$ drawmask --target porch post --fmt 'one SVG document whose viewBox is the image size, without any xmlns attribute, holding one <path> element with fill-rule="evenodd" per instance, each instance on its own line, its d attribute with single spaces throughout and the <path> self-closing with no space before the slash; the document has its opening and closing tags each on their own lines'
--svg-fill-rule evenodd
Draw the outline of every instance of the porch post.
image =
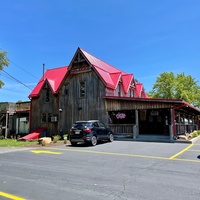
<svg viewBox="0 0 200 200">
<path fill-rule="evenodd" d="M 7 138 L 8 134 L 8 119 L 9 113 L 7 111 L 6 115 L 6 119 L 5 132 L 5 138 Z"/>
<path fill-rule="evenodd" d="M 171 122 L 169 128 L 170 137 L 170 141 L 173 141 L 174 139 L 174 125 L 175 127 L 174 120 L 174 111 L 172 107 L 170 110 L 170 112 Z"/>
<path fill-rule="evenodd" d="M 137 135 L 138 137 L 139 131 L 139 121 L 138 114 L 138 110 L 135 110 L 135 125 L 133 127 L 133 139 L 136 139 Z"/>
</svg>

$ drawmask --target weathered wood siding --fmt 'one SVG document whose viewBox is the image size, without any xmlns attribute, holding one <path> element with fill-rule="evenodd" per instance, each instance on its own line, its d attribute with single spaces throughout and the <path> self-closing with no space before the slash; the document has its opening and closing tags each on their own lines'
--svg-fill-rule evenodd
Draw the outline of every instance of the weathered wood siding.
<svg viewBox="0 0 200 200">
<path fill-rule="evenodd" d="M 46 89 L 42 89 L 38 98 L 33 98 L 31 102 L 32 103 L 31 122 L 31 130 L 36 129 L 34 128 L 42 127 L 47 128 L 48 132 L 54 135 L 59 134 L 58 123 L 59 122 L 49 122 L 48 119 L 48 114 L 50 114 L 53 116 L 57 116 L 59 115 L 58 98 L 52 94 L 52 92 L 50 88 L 49 91 L 49 102 L 46 102 Z M 42 114 L 45 113 L 46 115 L 46 123 L 42 122 Z"/>
<path fill-rule="evenodd" d="M 17 102 L 15 106 L 15 111 L 17 112 L 30 111 L 30 102 Z"/>
<path fill-rule="evenodd" d="M 98 119 L 107 124 L 108 120 L 108 115 L 106 111 L 105 102 L 104 96 L 106 91 L 105 86 L 93 70 L 88 71 L 75 74 L 73 76 L 66 78 L 66 79 L 61 89 L 60 94 L 60 108 L 62 108 L 62 112 L 60 114 L 60 127 L 64 133 L 68 133 L 72 125 L 75 121 L 82 120 Z M 80 81 L 84 81 L 86 85 L 85 84 L 86 90 L 85 97 L 80 97 L 79 90 L 80 92 Z M 68 84 L 68 94 L 65 94 L 65 85 Z"/>
<path fill-rule="evenodd" d="M 140 101 L 135 101 L 130 99 L 130 100 L 123 99 L 119 100 L 113 99 L 106 99 L 106 106 L 108 111 L 126 110 L 133 110 L 138 109 L 136 110 L 145 109 L 152 109 L 165 108 L 169 108 L 174 106 L 173 104 L 167 103 L 161 102 L 163 103 L 157 103 L 145 101 L 144 102 Z"/>
</svg>

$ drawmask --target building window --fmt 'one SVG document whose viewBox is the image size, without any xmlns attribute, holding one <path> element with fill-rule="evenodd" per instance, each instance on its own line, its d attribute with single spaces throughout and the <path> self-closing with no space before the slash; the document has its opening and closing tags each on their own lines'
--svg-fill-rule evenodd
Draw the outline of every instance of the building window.
<svg viewBox="0 0 200 200">
<path fill-rule="evenodd" d="M 45 123 L 46 123 L 46 113 L 42 113 L 42 122 Z"/>
<path fill-rule="evenodd" d="M 48 122 L 51 122 L 52 113 L 48 113 Z"/>
<path fill-rule="evenodd" d="M 130 88 L 129 90 L 130 96 L 130 97 L 134 97 L 134 90 Z"/>
<path fill-rule="evenodd" d="M 121 84 L 119 84 L 118 87 L 118 96 L 121 96 Z"/>
<path fill-rule="evenodd" d="M 84 81 L 80 81 L 80 89 L 79 96 L 82 98 L 86 96 L 86 83 Z"/>
<path fill-rule="evenodd" d="M 49 102 L 49 90 L 47 88 L 46 93 L 46 102 Z"/>
<path fill-rule="evenodd" d="M 135 110 L 123 110 L 119 111 L 109 111 L 109 123 L 114 124 L 135 124 Z"/>
</svg>

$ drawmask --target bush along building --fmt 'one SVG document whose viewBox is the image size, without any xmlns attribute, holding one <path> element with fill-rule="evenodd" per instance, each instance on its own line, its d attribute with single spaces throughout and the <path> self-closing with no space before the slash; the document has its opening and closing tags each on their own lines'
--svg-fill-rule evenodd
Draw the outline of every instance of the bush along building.
<svg viewBox="0 0 200 200">
<path fill-rule="evenodd" d="M 137 82 L 133 74 L 128 74 L 110 65 L 94 56 L 82 49 L 78 48 L 68 67 L 66 66 L 47 70 L 29 96 L 31 101 L 30 122 L 31 130 L 40 127 L 47 128 L 49 135 L 55 135 L 68 133 L 70 128 L 75 121 L 82 120 L 98 119 L 112 128 L 115 136 L 130 137 L 134 139 L 147 135 L 157 137 L 163 136 L 172 141 L 180 134 L 187 132 L 191 132 L 198 129 L 198 118 L 200 114 L 200 110 L 184 101 L 175 99 L 155 99 L 149 98 L 145 91 L 142 83 Z"/>
</svg>

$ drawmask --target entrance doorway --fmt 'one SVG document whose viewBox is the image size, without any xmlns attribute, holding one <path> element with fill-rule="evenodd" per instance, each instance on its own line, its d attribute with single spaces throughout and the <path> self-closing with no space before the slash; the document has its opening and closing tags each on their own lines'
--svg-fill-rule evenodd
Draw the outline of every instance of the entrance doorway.
<svg viewBox="0 0 200 200">
<path fill-rule="evenodd" d="M 169 135 L 169 128 L 170 110 L 168 109 L 148 109 L 146 110 L 139 110 L 139 134 L 144 134 L 161 135 Z"/>
</svg>

